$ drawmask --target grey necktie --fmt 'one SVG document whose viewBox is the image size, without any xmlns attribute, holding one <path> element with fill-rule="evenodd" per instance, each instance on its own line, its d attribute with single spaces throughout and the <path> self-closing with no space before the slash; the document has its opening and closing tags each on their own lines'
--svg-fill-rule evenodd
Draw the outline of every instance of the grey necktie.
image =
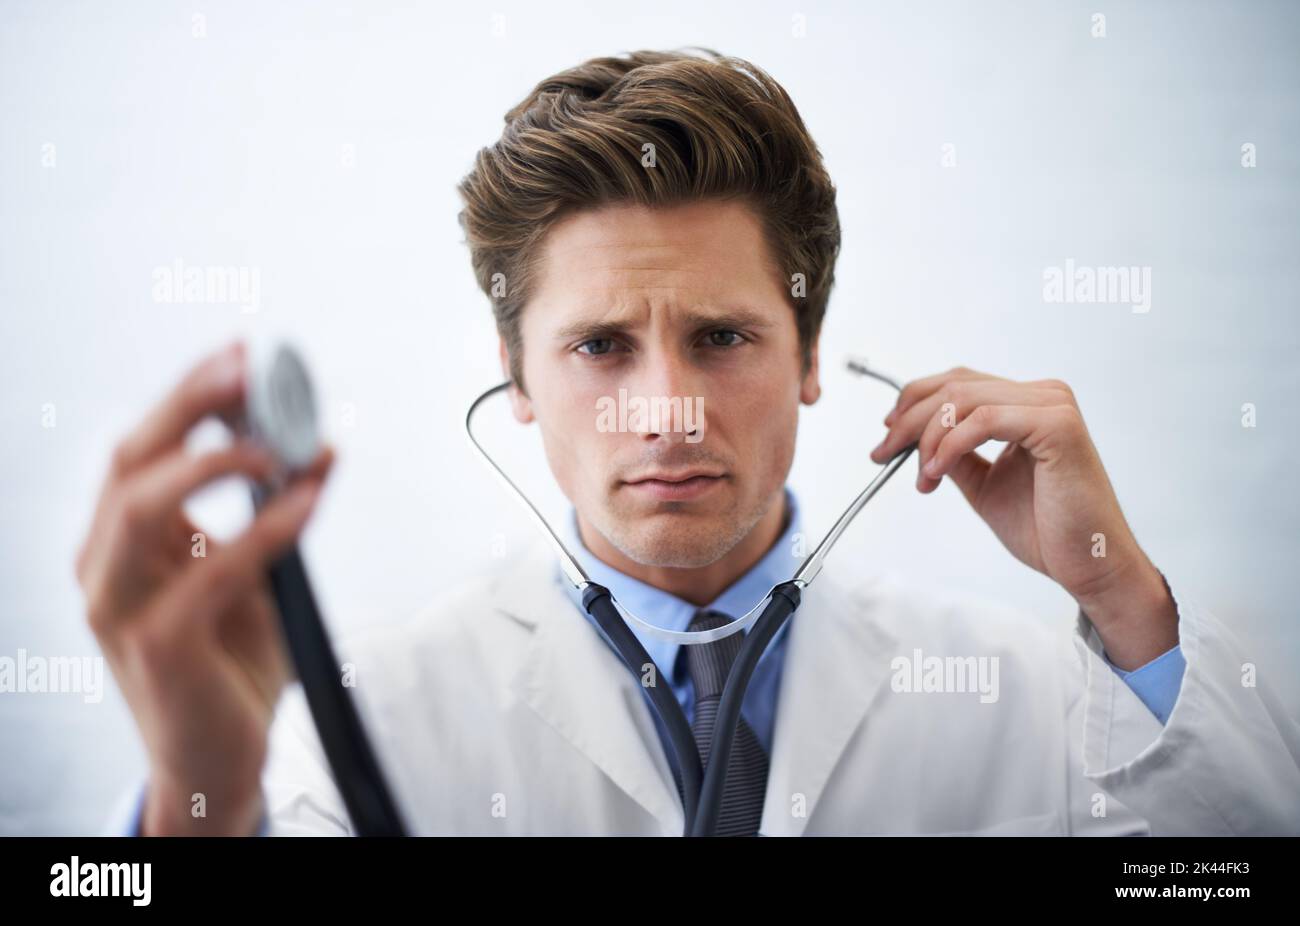
<svg viewBox="0 0 1300 926">
<path fill-rule="evenodd" d="M 733 743 L 718 821 L 717 834 L 721 836 L 757 836 L 762 813 L 768 773 L 768 757 L 749 724 L 742 716 Z M 703 766 L 707 769 L 712 736 L 723 687 L 744 640 L 744 632 L 737 633 L 704 644 L 685 646 L 686 656 L 695 696 L 692 728 Z M 692 632 L 713 629 L 730 623 L 732 619 L 718 611 L 700 610 L 694 617 L 689 628 Z"/>
</svg>

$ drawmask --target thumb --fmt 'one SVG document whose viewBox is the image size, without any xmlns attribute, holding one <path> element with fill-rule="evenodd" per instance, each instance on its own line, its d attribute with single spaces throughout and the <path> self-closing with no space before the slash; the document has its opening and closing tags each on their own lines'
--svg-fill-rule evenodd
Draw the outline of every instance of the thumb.
<svg viewBox="0 0 1300 926">
<path fill-rule="evenodd" d="M 981 489 L 992 465 L 977 452 L 972 451 L 961 456 L 950 468 L 947 474 L 958 487 L 970 505 L 974 508 Z"/>
</svg>

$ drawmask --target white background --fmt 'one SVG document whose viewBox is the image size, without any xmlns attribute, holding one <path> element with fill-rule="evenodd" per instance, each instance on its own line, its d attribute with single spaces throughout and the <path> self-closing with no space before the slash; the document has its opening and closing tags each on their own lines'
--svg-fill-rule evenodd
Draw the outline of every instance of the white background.
<svg viewBox="0 0 1300 926">
<path fill-rule="evenodd" d="M 822 344 L 828 361 L 854 351 L 905 380 L 961 364 L 1015 378 L 1061 377 L 1073 386 L 1136 536 L 1177 588 L 1237 628 L 1262 674 L 1300 714 L 1300 636 L 1290 595 L 1300 548 L 1296 462 L 1300 177 L 1296 9 L 1284 3 L 525 3 L 467 4 L 215 3 L 6 3 L 0 6 L 0 499 L 0 656 L 96 654 L 72 568 L 112 446 L 198 357 L 235 336 L 289 335 L 311 360 L 339 464 L 304 545 L 320 597 L 338 633 L 404 617 L 468 571 L 492 567 L 492 543 L 520 544 L 531 528 L 470 454 L 459 427 L 466 400 L 499 377 L 490 308 L 471 277 L 454 188 L 478 149 L 498 137 L 504 113 L 544 77 L 597 55 L 699 44 L 752 60 L 783 84 L 800 108 L 838 186 L 844 246 Z M 0 833 L 65 833 L 97 830 L 115 796 L 145 771 L 132 717 L 112 687 L 99 705 L 70 694 L 0 694 Z M 900 571 L 923 587 L 1008 601 L 1054 623 L 1073 620 L 1073 603 L 1052 583 L 1015 562 L 948 483 L 931 497 L 916 494 L 911 462 L 846 535 L 827 569 Z M 880 388 L 830 372 L 823 402 L 805 415 L 793 475 L 810 531 L 819 532 L 876 469 L 867 459 L 890 399 Z M 1152 309 L 1044 303 L 1042 273 L 1070 257 L 1080 265 L 1152 267 Z M 174 262 L 258 268 L 261 308 L 154 302 L 153 269 Z M 249 506 L 234 485 L 197 499 L 194 509 L 218 536 L 240 527 Z M 533 429 L 514 436 L 513 466 L 539 485 L 547 477 Z M 1242 144 L 1257 145 L 1258 167 L 1240 166 Z M 1257 405 L 1258 427 L 1241 427 L 1244 402 Z M 1094 11 L 1106 13 L 1106 38 L 1091 37 Z M 943 144 L 955 145 L 956 167 L 940 166 Z"/>
</svg>

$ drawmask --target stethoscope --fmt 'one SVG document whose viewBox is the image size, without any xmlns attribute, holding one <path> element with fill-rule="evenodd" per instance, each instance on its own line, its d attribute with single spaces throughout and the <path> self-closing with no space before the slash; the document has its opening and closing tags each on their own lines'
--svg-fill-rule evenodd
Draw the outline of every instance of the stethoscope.
<svg viewBox="0 0 1300 926">
<path fill-rule="evenodd" d="M 802 595 L 821 571 L 826 556 L 854 518 L 915 450 L 913 443 L 890 459 L 841 515 L 790 580 L 777 585 L 745 615 L 721 627 L 703 631 L 671 631 L 653 625 L 623 608 L 607 588 L 591 580 L 539 511 L 474 436 L 473 417 L 486 400 L 507 390 L 513 383 L 509 380 L 487 389 L 471 403 L 465 417 L 465 430 L 472 447 L 525 509 L 558 558 L 562 574 L 580 596 L 583 605 L 640 685 L 646 667 L 654 666 L 654 680 L 664 677 L 631 628 L 635 625 L 648 635 L 685 645 L 700 645 L 751 628 L 725 682 L 715 723 L 708 769 L 703 768 L 689 723 L 669 685 L 642 686 L 666 730 L 681 775 L 685 816 L 684 835 L 705 836 L 715 834 L 729 761 L 749 680 L 769 643 L 801 603 Z M 270 583 L 279 608 L 284 635 L 337 786 L 357 835 L 406 835 L 406 829 L 351 698 L 339 679 L 339 668 L 312 592 L 300 553 L 295 546 L 270 567 Z M 292 348 L 282 344 L 269 351 L 255 350 L 250 358 L 245 430 L 275 453 L 285 466 L 270 484 L 252 490 L 256 509 L 286 482 L 289 474 L 310 464 L 319 448 L 313 393 L 305 366 Z M 869 368 L 863 360 L 849 357 L 846 368 L 902 391 L 894 380 Z"/>
</svg>

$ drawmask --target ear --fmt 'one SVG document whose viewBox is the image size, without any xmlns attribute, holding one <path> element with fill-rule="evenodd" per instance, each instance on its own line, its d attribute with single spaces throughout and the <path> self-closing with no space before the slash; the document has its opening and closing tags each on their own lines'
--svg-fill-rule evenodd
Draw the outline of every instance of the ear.
<svg viewBox="0 0 1300 926">
<path fill-rule="evenodd" d="M 802 377 L 800 392 L 800 400 L 807 405 L 813 405 L 820 398 L 819 365 L 819 354 L 820 332 L 814 338 L 810 353 L 810 362 L 808 370 Z"/>
<path fill-rule="evenodd" d="M 502 372 L 505 378 L 512 380 L 512 384 L 507 391 L 516 420 L 523 424 L 531 423 L 535 420 L 533 412 L 531 400 L 513 380 L 511 373 L 509 353 L 503 339 L 499 337 L 499 358 Z"/>
</svg>

